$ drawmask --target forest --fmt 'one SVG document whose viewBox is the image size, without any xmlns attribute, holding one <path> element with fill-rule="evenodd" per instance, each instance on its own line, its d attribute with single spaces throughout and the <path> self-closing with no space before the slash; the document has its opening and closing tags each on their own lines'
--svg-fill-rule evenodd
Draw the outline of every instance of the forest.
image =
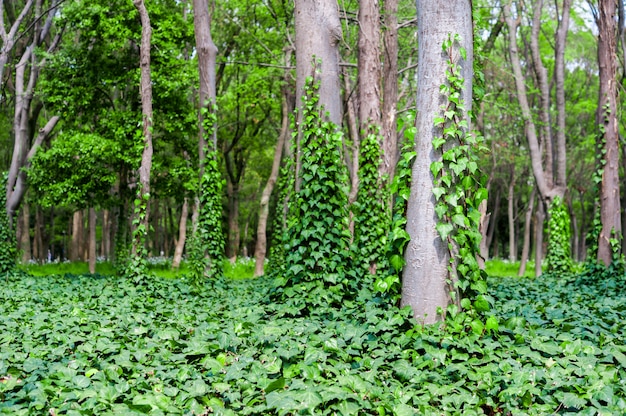
<svg viewBox="0 0 626 416">
<path fill-rule="evenodd" d="M 87 0 L 0 0 L 0 170 L 2 177 L 0 228 L 0 414 L 19 415 L 457 415 L 626 414 L 626 243 L 622 237 L 626 226 L 626 150 L 622 109 L 626 79 L 626 9 L 622 0 L 415 0 Z"/>
</svg>

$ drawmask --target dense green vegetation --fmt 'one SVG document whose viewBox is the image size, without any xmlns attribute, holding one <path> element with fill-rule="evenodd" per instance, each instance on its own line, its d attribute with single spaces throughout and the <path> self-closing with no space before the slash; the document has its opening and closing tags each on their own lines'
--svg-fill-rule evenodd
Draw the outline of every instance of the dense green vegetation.
<svg viewBox="0 0 626 416">
<path fill-rule="evenodd" d="M 626 410 L 626 346 L 622 345 L 626 335 L 626 279 L 622 273 L 595 272 L 564 278 L 546 275 L 540 278 L 490 278 L 490 290 L 497 302 L 485 326 L 479 321 L 467 322 L 465 314 L 449 315 L 444 325 L 423 328 L 410 319 L 407 312 L 388 305 L 366 289 L 360 292 L 355 302 L 346 302 L 341 309 L 319 306 L 302 313 L 302 303 L 291 298 L 281 304 L 268 302 L 275 285 L 271 279 L 213 279 L 200 289 L 183 279 L 157 279 L 137 285 L 129 279 L 99 275 L 7 276 L 0 289 L 0 413 L 13 415 L 62 414 L 73 415 L 152 414 L 396 414 L 624 414 Z"/>
</svg>

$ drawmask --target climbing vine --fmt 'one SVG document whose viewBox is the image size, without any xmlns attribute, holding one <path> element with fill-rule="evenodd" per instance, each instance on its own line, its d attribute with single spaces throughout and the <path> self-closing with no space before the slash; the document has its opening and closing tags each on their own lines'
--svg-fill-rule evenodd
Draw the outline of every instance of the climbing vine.
<svg viewBox="0 0 626 416">
<path fill-rule="evenodd" d="M 547 271 L 558 274 L 570 274 L 572 271 L 571 248 L 571 241 L 570 218 L 566 206 L 560 198 L 556 196 L 550 205 L 548 226 L 549 230 L 549 241 L 546 258 L 547 266 Z"/>
<path fill-rule="evenodd" d="M 386 269 L 386 264 L 385 250 L 387 246 L 387 236 L 391 219 L 388 207 L 388 190 L 384 179 L 380 174 L 379 169 L 382 159 L 378 134 L 369 134 L 363 140 L 360 147 L 359 164 L 359 187 L 356 201 L 351 208 L 354 214 L 354 247 L 352 251 L 356 254 L 364 275 L 381 275 L 377 271 Z"/>
<path fill-rule="evenodd" d="M 298 173 L 300 182 L 299 190 L 291 194 L 285 243 L 287 248 L 285 273 L 275 279 L 275 294 L 282 300 L 293 300 L 301 312 L 305 310 L 307 303 L 337 305 L 355 293 L 356 278 L 352 269 L 349 248 L 350 234 L 348 228 L 347 172 L 341 158 L 341 132 L 334 124 L 323 119 L 323 109 L 319 106 L 318 83 L 310 76 L 306 82 L 302 104 L 302 120 L 300 130 L 301 167 Z"/>
<path fill-rule="evenodd" d="M 217 150 L 206 151 L 206 159 L 199 162 L 204 166 L 202 177 L 199 182 L 198 196 L 199 212 L 197 225 L 188 247 L 188 261 L 190 272 L 189 277 L 195 285 L 200 285 L 208 278 L 221 276 L 223 272 L 224 242 L 224 236 L 222 230 L 222 191 L 224 184 L 219 167 Z M 217 122 L 216 109 L 215 105 L 203 108 L 205 131 L 208 137 L 212 136 Z"/>
<path fill-rule="evenodd" d="M 481 237 L 479 230 L 480 216 L 479 205 L 487 196 L 487 191 L 484 187 L 485 177 L 479 172 L 476 151 L 482 149 L 483 138 L 469 130 L 462 94 L 464 83 L 460 67 L 457 62 L 459 58 L 466 59 L 466 51 L 458 45 L 460 41 L 460 35 L 450 35 L 441 47 L 448 58 L 446 74 L 448 82 L 440 86 L 440 91 L 446 102 L 441 107 L 442 112 L 435 120 L 435 126 L 442 132 L 441 136 L 434 138 L 432 143 L 435 151 L 441 152 L 441 158 L 431 164 L 431 172 L 434 178 L 433 194 L 436 200 L 435 210 L 438 220 L 436 228 L 443 241 L 447 242 L 450 256 L 449 277 L 452 298 L 456 304 L 467 310 L 473 309 L 481 313 L 489 310 L 489 302 L 487 292 L 486 273 L 480 269 L 477 260 Z"/>
<path fill-rule="evenodd" d="M 405 140 L 399 160 L 396 166 L 394 178 L 390 185 L 389 193 L 393 196 L 392 216 L 390 221 L 385 252 L 387 269 L 385 273 L 380 273 L 374 284 L 374 289 L 387 296 L 394 302 L 400 299 L 401 291 L 401 283 L 400 276 L 405 264 L 404 251 L 410 240 L 410 236 L 406 231 L 407 218 L 406 213 L 410 193 L 412 166 L 417 154 L 414 149 L 414 137 L 417 129 L 413 126 L 406 129 L 404 134 Z M 409 117 L 407 124 L 413 124 L 414 117 Z"/>
<path fill-rule="evenodd" d="M 2 177 L 0 193 L 0 209 L 2 210 L 0 214 L 0 273 L 7 273 L 13 271 L 16 265 L 17 247 L 13 228 L 10 226 L 9 219 L 6 212 L 6 191 L 5 193 L 8 178 L 8 174 L 5 172 Z"/>
</svg>

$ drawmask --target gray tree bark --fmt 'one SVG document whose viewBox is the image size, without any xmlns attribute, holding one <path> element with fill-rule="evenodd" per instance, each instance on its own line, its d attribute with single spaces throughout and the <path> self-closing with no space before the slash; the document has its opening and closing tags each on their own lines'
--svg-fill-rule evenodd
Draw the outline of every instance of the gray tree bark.
<svg viewBox="0 0 626 416">
<path fill-rule="evenodd" d="M 213 111 L 216 97 L 216 61 L 218 50 L 211 36 L 211 16 L 209 12 L 208 0 L 193 0 L 194 14 L 194 26 L 196 43 L 196 47 L 198 55 L 198 67 L 200 84 L 199 87 L 199 104 L 201 109 L 206 107 L 209 111 Z M 207 137 L 204 124 L 204 116 L 200 110 L 199 115 L 199 154 L 201 163 L 200 178 L 203 174 L 203 162 L 206 156 L 205 154 L 208 144 L 207 138 L 211 140 L 212 150 L 217 150 L 217 143 L 216 128 L 213 128 L 213 132 L 211 136 Z"/>
<path fill-rule="evenodd" d="M 398 156 L 397 110 L 398 94 L 398 24 L 397 20 L 398 4 L 398 0 L 384 0 L 384 22 L 385 30 L 383 34 L 384 53 L 383 58 L 383 94 L 382 117 L 382 133 L 383 139 L 382 143 L 383 159 L 381 174 L 387 175 L 390 182 L 394 175 Z"/>
<path fill-rule="evenodd" d="M 96 271 L 96 211 L 94 207 L 89 207 L 88 212 L 88 221 L 89 235 L 88 250 L 89 272 L 93 275 Z"/>
<path fill-rule="evenodd" d="M 617 71 L 616 52 L 616 2 L 612 0 L 599 0 L 597 22 L 599 32 L 598 37 L 599 93 L 597 123 L 603 127 L 604 134 L 603 153 L 602 157 L 604 161 L 602 180 L 600 194 L 600 214 L 602 227 L 598 243 L 598 260 L 608 266 L 612 261 L 612 249 L 610 241 L 613 237 L 621 237 L 619 166 L 619 152 L 617 114 L 617 92 L 616 75 Z"/>
<path fill-rule="evenodd" d="M 180 266 L 186 240 L 187 225 L 187 221 L 189 206 L 188 198 L 185 198 L 182 206 L 180 220 L 179 219 L 178 238 L 176 241 L 174 254 L 172 264 L 172 269 L 177 270 Z"/>
<path fill-rule="evenodd" d="M 411 192 L 407 210 L 407 231 L 411 238 L 405 253 L 406 264 L 403 274 L 401 305 L 412 307 L 416 320 L 431 324 L 442 317 L 437 314 L 438 308 L 446 308 L 451 301 L 450 293 L 453 289 L 447 284 L 448 275 L 449 255 L 447 244 L 442 241 L 436 229 L 438 220 L 434 210 L 435 200 L 432 192 L 433 186 L 433 178 L 430 168 L 432 162 L 441 159 L 441 153 L 433 150 L 432 139 L 441 134 L 441 128 L 434 126 L 434 117 L 441 112 L 442 97 L 439 91 L 440 86 L 446 82 L 447 57 L 442 51 L 442 43 L 452 34 L 460 34 L 462 46 L 467 50 L 467 60 L 458 60 L 465 83 L 462 96 L 467 112 L 471 109 L 472 98 L 471 94 L 472 88 L 473 37 L 471 1 L 467 0 L 454 0 L 443 2 L 417 0 L 417 21 L 419 45 L 418 60 L 418 84 L 415 146 L 418 156 L 413 166 Z"/>
<path fill-rule="evenodd" d="M 328 116 L 328 120 L 340 127 L 342 120 L 342 109 L 339 60 L 339 43 L 342 38 L 342 30 L 339 18 L 337 0 L 295 0 L 295 7 L 296 83 L 296 107 L 301 109 L 305 83 L 307 78 L 314 75 L 319 83 L 319 104 Z M 296 124 L 298 131 L 298 136 L 296 142 L 296 190 L 299 190 L 300 183 L 299 176 L 301 163 L 300 150 L 301 133 L 300 129 L 302 113 L 300 110 L 297 116 Z M 314 74 L 315 67 L 319 73 Z"/>
<path fill-rule="evenodd" d="M 140 53 L 140 62 L 141 80 L 140 91 L 142 107 L 143 145 L 143 149 L 140 169 L 139 167 L 140 192 L 139 196 L 146 204 L 146 208 L 144 217 L 140 223 L 144 226 L 146 236 L 149 229 L 149 216 L 150 178 L 151 172 L 153 151 L 152 134 L 153 115 L 152 98 L 152 85 L 151 76 L 150 55 L 152 30 L 148 11 L 143 0 L 134 0 L 134 4 L 138 11 L 140 16 L 142 29 Z M 140 241 L 136 239 L 133 242 L 133 253 L 138 253 Z"/>
</svg>

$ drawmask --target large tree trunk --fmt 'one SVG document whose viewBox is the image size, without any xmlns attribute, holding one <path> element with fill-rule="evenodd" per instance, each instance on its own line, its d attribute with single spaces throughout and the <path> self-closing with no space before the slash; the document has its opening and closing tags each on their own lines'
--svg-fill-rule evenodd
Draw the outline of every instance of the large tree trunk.
<svg viewBox="0 0 626 416">
<path fill-rule="evenodd" d="M 189 207 L 189 203 L 188 198 L 185 198 L 182 207 L 181 211 L 181 215 L 179 223 L 179 234 L 176 243 L 174 255 L 172 263 L 172 269 L 177 270 L 180 266 L 183 252 L 186 240 L 187 222 L 188 213 Z"/>
<path fill-rule="evenodd" d="M 153 151 L 152 134 L 153 115 L 152 98 L 152 88 L 150 58 L 151 40 L 152 30 L 149 15 L 143 0 L 134 0 L 134 5 L 138 9 L 141 21 L 142 33 L 141 37 L 140 58 L 141 81 L 140 90 L 142 107 L 143 145 L 143 149 L 139 174 L 140 187 L 138 196 L 145 208 L 140 223 L 144 228 L 143 235 L 147 237 L 150 223 L 149 221 L 150 181 Z M 137 254 L 143 248 L 139 246 L 142 242 L 140 237 L 133 239 L 133 253 Z"/>
<path fill-rule="evenodd" d="M 290 93 L 288 72 L 286 70 L 284 78 L 284 84 L 282 90 L 282 120 L 281 129 L 275 149 L 272 167 L 270 175 L 262 192 L 259 209 L 259 216 L 257 228 L 257 236 L 255 248 L 255 267 L 254 276 L 256 277 L 264 275 L 264 265 L 267 252 L 267 221 L 269 214 L 269 208 L 270 198 L 278 178 L 283 149 L 290 133 L 289 122 L 289 117 L 292 112 L 295 105 L 293 101 L 293 95 Z M 292 49 L 286 47 L 285 52 L 285 64 L 288 65 L 291 60 Z"/>
<path fill-rule="evenodd" d="M 296 106 L 301 109 L 306 79 L 314 74 L 315 68 L 317 68 L 316 80 L 319 81 L 319 104 L 328 115 L 328 120 L 339 127 L 342 121 L 341 94 L 339 60 L 339 43 L 342 38 L 342 30 L 336 0 L 295 0 L 296 84 Z M 298 131 L 298 137 L 296 143 L 296 190 L 299 190 L 300 184 L 299 174 L 301 165 L 300 146 L 302 132 L 300 130 L 302 111 L 298 111 L 296 123 Z"/>
<path fill-rule="evenodd" d="M 415 146 L 418 156 L 413 165 L 412 174 L 411 192 L 407 210 L 407 231 L 411 239 L 405 253 L 406 264 L 403 274 L 401 305 L 412 307 L 417 320 L 432 323 L 441 318 L 437 313 L 438 308 L 446 309 L 451 300 L 449 295 L 452 289 L 448 283 L 448 269 L 450 257 L 447 245 L 441 238 L 436 229 L 438 221 L 435 211 L 435 198 L 433 194 L 433 176 L 431 172 L 431 163 L 441 159 L 441 154 L 433 149 L 432 140 L 442 134 L 441 127 L 435 127 L 434 117 L 441 111 L 440 86 L 446 83 L 447 57 L 442 51 L 442 43 L 453 33 L 461 36 L 461 45 L 467 52 L 467 60 L 460 60 L 461 74 L 465 81 L 462 96 L 467 111 L 471 111 L 473 37 L 471 4 L 470 0 L 453 0 L 446 2 L 437 2 L 425 0 L 417 0 L 417 21 L 419 45 L 418 60 L 418 84 Z"/>
<path fill-rule="evenodd" d="M 383 60 L 383 96 L 382 119 L 382 133 L 383 139 L 382 143 L 383 161 L 381 173 L 388 176 L 390 182 L 393 177 L 398 156 L 397 131 L 397 116 L 396 116 L 398 97 L 398 24 L 397 20 L 398 4 L 398 0 L 384 0 L 384 22 L 385 30 L 383 34 L 384 51 Z"/>
<path fill-rule="evenodd" d="M 358 50 L 358 95 L 360 130 L 363 134 L 380 134 L 380 129 L 382 125 L 380 89 L 381 80 L 380 43 L 381 38 L 380 15 L 378 0 L 360 0 L 358 16 L 359 27 Z"/>
<path fill-rule="evenodd" d="M 602 226 L 598 243 L 598 260 L 608 266 L 612 261 L 612 248 L 609 240 L 615 237 L 621 238 L 621 231 L 619 173 L 619 152 L 616 97 L 617 99 L 616 70 L 616 24 L 615 20 L 616 4 L 615 0 L 599 0 L 597 21 L 599 33 L 598 38 L 599 96 L 597 123 L 602 127 L 604 143 L 601 156 L 604 162 L 600 195 L 600 214 Z"/>
</svg>

